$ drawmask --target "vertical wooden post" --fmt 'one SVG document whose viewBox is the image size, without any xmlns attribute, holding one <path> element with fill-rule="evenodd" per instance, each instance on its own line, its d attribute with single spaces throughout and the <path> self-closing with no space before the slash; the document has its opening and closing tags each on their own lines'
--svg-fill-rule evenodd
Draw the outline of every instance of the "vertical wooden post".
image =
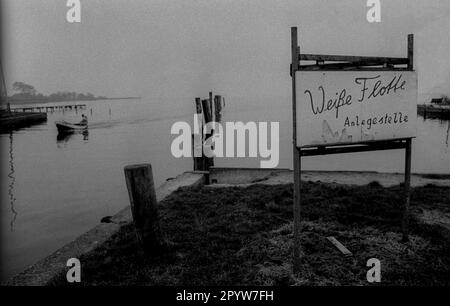
<svg viewBox="0 0 450 306">
<path fill-rule="evenodd" d="M 203 111 L 205 120 L 205 124 L 206 124 L 212 121 L 212 116 L 210 106 L 209 99 L 203 99 L 202 102 Z M 210 166 L 214 166 L 213 159 L 205 156 L 202 157 L 203 161 L 202 163 L 203 165 L 203 169 L 204 171 L 208 171 Z M 208 138 L 211 137 L 212 133 L 208 134 L 204 134 L 205 138 L 203 141 Z"/>
<path fill-rule="evenodd" d="M 209 106 L 209 102 L 206 98 L 205 100 L 202 100 L 202 104 L 203 112 L 205 121 L 205 125 L 206 124 L 212 121 L 212 117 L 211 110 Z"/>
<path fill-rule="evenodd" d="M 402 240 L 405 242 L 409 241 L 409 217 L 410 195 L 410 191 L 411 169 L 411 163 L 412 139 L 406 139 L 405 153 L 404 192 L 404 201 L 402 227 L 403 236 Z M 408 49 L 407 53 L 408 59 L 408 69 L 412 71 L 414 68 L 414 35 L 409 33 L 408 38 Z"/>
<path fill-rule="evenodd" d="M 291 27 L 291 54 L 292 58 L 291 63 L 292 89 L 292 114 L 293 126 L 292 124 L 293 132 L 293 157 L 294 179 L 293 205 L 294 217 L 294 230 L 293 253 L 293 267 L 294 273 L 298 273 L 300 271 L 301 261 L 301 218 L 300 211 L 301 203 L 300 199 L 301 177 L 301 159 L 300 152 L 297 146 L 297 123 L 296 100 L 296 72 L 298 69 L 299 57 L 299 53 L 297 33 L 297 27 Z"/>
<path fill-rule="evenodd" d="M 408 54 L 407 52 L 408 60 L 408 69 L 413 70 L 414 68 L 414 36 L 413 34 L 409 34 L 408 37 Z"/>
<path fill-rule="evenodd" d="M 194 171 L 202 171 L 205 169 L 203 163 L 203 158 L 201 157 L 197 157 L 194 155 L 195 149 L 195 143 L 196 143 L 195 139 L 199 140 L 203 145 L 203 126 L 204 125 L 200 124 L 199 129 L 200 135 L 192 135 L 192 150 L 194 166 Z M 197 115 L 201 116 L 202 112 L 202 106 L 200 97 L 195 99 L 196 113 Z"/>
<path fill-rule="evenodd" d="M 403 237 L 402 241 L 407 242 L 409 239 L 409 216 L 410 196 L 410 192 L 411 170 L 411 160 L 412 142 L 412 138 L 406 140 L 405 155 L 405 161 L 404 184 L 404 201 L 402 227 Z"/>
<path fill-rule="evenodd" d="M 215 117 L 215 121 L 217 122 L 221 122 L 221 116 L 222 104 L 221 106 L 222 99 L 220 95 L 216 95 L 214 98 L 214 103 Z"/>
<path fill-rule="evenodd" d="M 132 214 L 135 227 L 137 240 L 140 250 L 146 253 L 156 253 L 161 251 L 162 241 L 162 236 L 160 228 L 157 203 L 151 164 L 141 164 L 139 165 L 132 165 L 124 167 L 125 178 L 129 196 Z"/>
<path fill-rule="evenodd" d="M 211 92 L 209 92 L 209 106 L 211 114 L 212 117 L 214 113 L 213 106 L 213 93 Z M 213 120 L 215 119 L 211 117 L 211 120 Z"/>
<path fill-rule="evenodd" d="M 192 147 L 193 165 L 193 170 L 196 171 L 203 171 L 202 162 L 202 157 L 196 157 L 195 154 L 195 137 L 199 137 L 192 133 Z"/>
<path fill-rule="evenodd" d="M 201 99 L 199 98 L 195 98 L 196 113 L 198 114 L 202 114 L 202 110 Z"/>
</svg>

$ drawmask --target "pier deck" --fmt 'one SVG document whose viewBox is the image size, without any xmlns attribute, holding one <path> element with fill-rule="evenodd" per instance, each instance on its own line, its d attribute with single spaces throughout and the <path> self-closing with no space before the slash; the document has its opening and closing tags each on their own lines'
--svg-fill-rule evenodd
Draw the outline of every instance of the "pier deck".
<svg viewBox="0 0 450 306">
<path fill-rule="evenodd" d="M 14 107 L 10 108 L 12 112 L 51 112 L 58 110 L 69 110 L 86 109 L 86 104 L 71 104 L 69 105 L 65 104 L 62 104 L 58 105 L 26 105 Z"/>
</svg>

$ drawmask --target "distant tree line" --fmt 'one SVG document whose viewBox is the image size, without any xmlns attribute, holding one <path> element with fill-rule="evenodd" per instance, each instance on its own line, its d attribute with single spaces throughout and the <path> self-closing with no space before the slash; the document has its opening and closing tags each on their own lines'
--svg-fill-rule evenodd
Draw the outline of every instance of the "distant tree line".
<svg viewBox="0 0 450 306">
<path fill-rule="evenodd" d="M 107 97 L 101 96 L 96 96 L 91 93 L 80 93 L 65 91 L 60 91 L 51 94 L 47 96 L 37 92 L 34 86 L 27 84 L 23 82 L 13 82 L 13 93 L 8 99 L 10 103 L 19 102 L 37 102 L 35 103 L 44 102 L 56 102 L 71 101 L 94 100 L 107 99 Z"/>
</svg>

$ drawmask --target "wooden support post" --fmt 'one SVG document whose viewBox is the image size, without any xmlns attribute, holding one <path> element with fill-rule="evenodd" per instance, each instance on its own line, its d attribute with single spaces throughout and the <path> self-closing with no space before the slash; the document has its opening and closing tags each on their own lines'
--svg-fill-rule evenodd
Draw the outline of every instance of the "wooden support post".
<svg viewBox="0 0 450 306">
<path fill-rule="evenodd" d="M 297 146 L 297 123 L 296 100 L 296 76 L 295 74 L 298 69 L 299 58 L 299 53 L 297 33 L 297 27 L 291 27 L 291 58 L 292 56 L 291 65 L 292 87 L 292 104 L 293 126 L 293 157 L 294 179 L 293 201 L 294 221 L 293 259 L 293 267 L 294 273 L 300 272 L 301 262 L 301 223 L 300 208 L 301 204 L 300 197 L 300 192 L 301 184 L 300 186 L 301 174 L 301 158 L 299 150 Z"/>
<path fill-rule="evenodd" d="M 403 238 L 401 239 L 405 242 L 409 241 L 409 217 L 410 195 L 410 190 L 411 168 L 411 159 L 412 143 L 412 139 L 406 139 L 405 158 L 405 162 L 404 195 L 404 207 L 402 225 Z M 414 35 L 409 33 L 408 38 L 408 70 L 414 70 Z"/>
<path fill-rule="evenodd" d="M 212 115 L 210 106 L 209 99 L 206 99 L 202 100 L 202 105 L 205 122 L 205 124 L 206 124 L 212 121 Z M 204 156 L 202 156 L 203 162 L 202 161 L 204 171 L 208 171 L 209 170 L 209 166 L 213 165 L 213 163 L 208 157 Z M 203 139 L 203 141 L 212 135 L 210 134 L 205 134 L 205 139 Z"/>
<path fill-rule="evenodd" d="M 198 114 L 202 114 L 202 110 L 201 99 L 199 98 L 195 98 L 196 113 Z"/>
<path fill-rule="evenodd" d="M 196 171 L 202 170 L 201 168 L 200 170 L 200 165 L 198 161 L 199 158 L 195 156 L 195 135 L 196 134 L 192 133 L 192 147 L 193 165 L 193 170 Z"/>
<path fill-rule="evenodd" d="M 403 216 L 402 225 L 403 237 L 402 241 L 407 242 L 409 239 L 409 217 L 410 195 L 410 191 L 411 169 L 411 160 L 412 142 L 412 138 L 406 140 L 405 157 L 404 190 L 404 199 Z"/>
<path fill-rule="evenodd" d="M 159 221 L 159 217 L 155 190 L 151 164 L 141 164 L 139 165 L 131 165 L 124 168 L 126 183 L 128 191 L 134 224 L 135 226 L 138 245 L 141 251 L 148 254 L 154 254 L 160 252 L 163 244 Z"/>
<path fill-rule="evenodd" d="M 408 58 L 408 69 L 413 70 L 414 68 L 414 36 L 413 34 L 409 34 L 408 37 L 408 54 L 407 52 Z"/>
<path fill-rule="evenodd" d="M 202 100 L 202 104 L 203 112 L 204 116 L 205 124 L 212 121 L 212 117 L 211 110 L 209 106 L 209 102 L 206 98 L 205 100 Z"/>
<path fill-rule="evenodd" d="M 221 113 L 222 107 L 221 103 L 222 101 L 222 97 L 220 95 L 216 95 L 214 98 L 214 103 L 215 117 L 215 121 L 217 122 L 221 122 Z"/>
<path fill-rule="evenodd" d="M 194 171 L 204 171 L 205 169 L 203 164 L 203 158 L 201 157 L 196 157 L 194 153 L 195 151 L 195 137 L 197 137 L 197 140 L 203 143 L 203 126 L 201 122 L 199 128 L 200 135 L 196 135 L 192 134 L 192 150 L 194 166 Z M 200 117 L 202 113 L 202 105 L 200 97 L 195 99 L 196 112 Z"/>
<path fill-rule="evenodd" d="M 209 106 L 211 114 L 212 117 L 214 113 L 213 98 L 213 93 L 211 92 L 209 92 Z M 212 118 L 211 116 L 211 120 L 214 120 L 213 116 Z"/>
</svg>

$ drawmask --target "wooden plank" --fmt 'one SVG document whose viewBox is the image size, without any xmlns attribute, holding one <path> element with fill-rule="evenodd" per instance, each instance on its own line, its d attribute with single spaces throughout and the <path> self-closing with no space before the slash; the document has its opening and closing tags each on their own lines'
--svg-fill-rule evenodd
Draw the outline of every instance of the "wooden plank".
<svg viewBox="0 0 450 306">
<path fill-rule="evenodd" d="M 358 144 L 341 147 L 327 147 L 323 146 L 314 148 L 303 149 L 305 148 L 300 149 L 301 153 L 300 152 L 301 156 L 310 156 L 327 155 L 334 154 L 353 153 L 360 152 L 377 151 L 386 150 L 403 149 L 407 144 L 403 142 L 394 141 L 390 142 L 384 142 L 368 144 Z"/>
<path fill-rule="evenodd" d="M 141 252 L 152 254 L 160 252 L 163 244 L 159 221 L 159 216 L 155 190 L 151 164 L 128 165 L 124 169 L 125 176 L 133 219 L 136 231 L 138 246 Z"/>
<path fill-rule="evenodd" d="M 294 234 L 293 257 L 293 269 L 294 273 L 299 273 L 301 268 L 301 217 L 300 210 L 301 206 L 300 193 L 301 187 L 300 183 L 301 179 L 301 158 L 299 150 L 296 146 L 297 142 L 297 123 L 296 100 L 296 72 L 298 69 L 298 61 L 300 49 L 298 45 L 297 28 L 292 26 L 291 31 L 291 67 L 292 89 L 292 105 L 293 127 L 293 157 L 294 179 L 293 201 L 294 223 Z"/>
<path fill-rule="evenodd" d="M 391 71 L 393 70 L 404 71 L 411 70 L 406 67 L 394 67 L 393 65 L 389 65 L 385 67 L 382 64 L 374 62 L 351 62 L 349 63 L 331 63 L 316 65 L 318 64 L 308 65 L 300 65 L 299 70 L 313 71 L 320 70 L 355 70 L 386 71 Z"/>
<path fill-rule="evenodd" d="M 327 237 L 327 238 L 340 252 L 346 256 L 351 256 L 352 254 L 347 248 L 334 237 L 332 236 Z"/>
<path fill-rule="evenodd" d="M 345 142 L 322 145 L 321 146 L 325 147 L 346 146 L 368 144 L 366 145 L 375 144 L 380 144 L 394 142 L 398 142 L 405 141 L 411 138 L 407 137 L 409 138 L 399 138 L 384 140 L 372 140 L 357 142 Z M 319 146 L 321 145 L 307 145 L 299 147 L 301 149 L 316 148 L 321 147 Z"/>
<path fill-rule="evenodd" d="M 408 64 L 409 62 L 408 58 L 388 57 L 376 57 L 358 56 L 336 55 L 329 55 L 307 54 L 301 54 L 298 58 L 305 61 L 323 61 L 323 62 L 327 61 L 350 62 L 354 62 L 365 63 L 363 62 L 372 63 L 388 64 L 395 65 Z"/>
</svg>

